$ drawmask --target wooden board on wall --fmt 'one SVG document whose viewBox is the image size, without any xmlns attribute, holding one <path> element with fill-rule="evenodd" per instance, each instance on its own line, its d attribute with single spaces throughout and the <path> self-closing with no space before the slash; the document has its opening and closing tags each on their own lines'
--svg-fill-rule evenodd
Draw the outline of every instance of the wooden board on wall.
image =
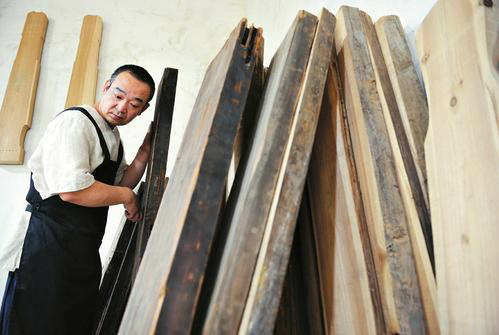
<svg viewBox="0 0 499 335">
<path fill-rule="evenodd" d="M 65 106 L 65 108 L 85 104 L 94 105 L 95 101 L 96 89 L 97 82 L 99 54 L 102 32 L 102 19 L 98 16 L 90 15 L 86 15 L 83 20 L 78 48 L 73 68 Z"/>
<path fill-rule="evenodd" d="M 336 42 L 336 50 L 339 55 L 340 74 L 344 84 L 346 108 L 356 166 L 373 250 L 387 329 L 389 334 L 426 334 L 422 302 L 416 272 L 403 202 L 399 190 L 393 155 L 384 119 L 382 106 L 377 89 L 376 78 L 359 10 L 352 7 L 342 6 L 337 15 Z"/>
<path fill-rule="evenodd" d="M 33 112 L 40 69 L 40 63 L 48 22 L 47 16 L 41 12 L 30 12 L 27 15 L 16 57 L 12 68 L 0 111 L 0 164 L 23 164 L 24 158 L 24 141 L 26 133 L 31 126 Z"/>
<path fill-rule="evenodd" d="M 312 44 L 317 21 L 316 17 L 301 10 L 295 19 L 284 40 L 272 60 L 267 79 L 265 92 L 260 105 L 259 118 L 248 159 L 238 194 L 229 200 L 235 201 L 234 210 L 227 213 L 226 219 L 231 225 L 204 325 L 203 334 L 233 334 L 237 333 L 245 305 L 260 245 L 284 154 L 307 62 Z M 232 208 L 230 202 L 227 207 Z"/>
<path fill-rule="evenodd" d="M 272 206 L 267 218 L 265 231 L 244 313 L 239 332 L 243 334 L 263 334 L 273 327 L 279 303 L 294 233 L 296 221 L 298 215 L 313 144 L 320 112 L 321 103 L 332 53 L 335 21 L 334 16 L 324 8 L 320 14 L 314 38 L 293 121 L 279 173 L 279 177 L 272 200 Z"/>
<path fill-rule="evenodd" d="M 432 213 L 436 265 L 438 312 L 443 334 L 499 334 L 499 273 L 495 265 L 499 263 L 499 247 L 497 241 L 499 234 L 499 130 L 499 110 L 497 102 L 499 98 L 499 7 L 496 1 L 439 0 L 423 21 L 416 35 L 417 47 L 428 98 L 429 114 L 429 127 L 425 145 L 429 194 Z"/>
<path fill-rule="evenodd" d="M 202 84 L 187 127 L 189 131 L 183 138 L 178 157 L 162 200 L 131 294 L 119 333 L 129 334 L 169 333 L 177 331 L 189 331 L 181 327 L 189 322 L 189 311 L 198 294 L 202 282 L 203 266 L 202 262 L 207 260 L 212 241 L 202 236 L 206 233 L 209 237 L 209 231 L 215 229 L 219 218 L 234 141 L 246 100 L 256 59 L 261 57 L 261 30 L 247 27 L 244 18 L 233 31 L 222 49 L 209 66 Z M 160 314 L 165 298 L 170 299 L 170 294 L 179 294 L 178 298 L 189 296 L 189 301 L 183 306 L 181 300 L 173 299 L 170 303 L 180 307 L 172 312 L 178 312 L 178 323 L 163 323 L 157 328 Z M 175 274 L 185 274 L 177 278 L 188 278 L 184 281 L 169 284 L 179 284 L 175 289 L 169 289 L 167 283 L 175 259 L 185 254 L 189 253 L 190 261 L 183 259 L 184 268 L 175 268 Z M 177 250 L 178 241 L 187 234 L 192 237 Z M 161 319 L 173 317 L 169 313 Z"/>
</svg>

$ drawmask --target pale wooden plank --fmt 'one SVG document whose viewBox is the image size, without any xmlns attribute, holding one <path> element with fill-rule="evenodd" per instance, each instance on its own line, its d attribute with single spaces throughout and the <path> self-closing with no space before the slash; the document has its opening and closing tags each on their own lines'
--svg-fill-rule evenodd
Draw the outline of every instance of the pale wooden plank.
<svg viewBox="0 0 499 335">
<path fill-rule="evenodd" d="M 203 334 L 235 334 L 238 330 L 249 289 L 251 280 L 270 207 L 293 118 L 305 69 L 310 51 L 317 21 L 316 17 L 301 10 L 297 16 L 284 40 L 273 58 L 267 79 L 265 92 L 260 107 L 260 114 L 248 160 L 242 178 L 241 187 L 237 189 L 238 193 L 230 200 L 235 200 L 234 210 L 227 213 L 231 227 L 221 261 L 220 268 L 203 328 Z"/>
<path fill-rule="evenodd" d="M 366 233 L 361 239 L 360 226 L 366 224 L 356 178 L 349 141 L 349 133 L 339 92 L 335 56 L 330 65 L 317 131 L 308 173 L 308 193 L 310 197 L 314 233 L 317 249 L 319 276 L 324 308 L 324 316 L 327 334 L 369 334 L 386 333 L 385 324 L 369 238 Z"/>
<path fill-rule="evenodd" d="M 337 15 L 336 44 L 339 55 L 340 71 L 344 83 L 348 122 L 350 128 L 354 155 L 374 254 L 388 334 L 426 334 L 422 304 L 407 224 L 402 198 L 399 191 L 393 156 L 386 128 L 381 102 L 378 94 L 375 74 L 368 47 L 360 13 L 356 8 L 342 6 Z"/>
<path fill-rule="evenodd" d="M 243 317 L 239 331 L 240 334 L 264 334 L 269 332 L 274 324 L 294 233 L 295 226 L 302 195 L 315 134 L 329 65 L 332 53 L 334 32 L 335 18 L 329 11 L 323 9 L 320 14 L 297 106 L 286 147 L 272 201 L 270 212 L 265 219 L 266 227 Z"/>
<path fill-rule="evenodd" d="M 0 164 L 23 164 L 24 158 L 24 141 L 26 133 L 31 126 L 33 112 L 40 69 L 40 61 L 48 23 L 47 15 L 42 12 L 30 12 L 27 15 L 21 39 L 14 63 L 10 75 L 0 113 Z"/>
<path fill-rule="evenodd" d="M 99 16 L 89 15 L 84 16 L 80 34 L 80 38 L 77 52 L 73 67 L 71 78 L 66 101 L 65 108 L 85 104 L 94 105 L 95 101 L 96 90 L 98 70 L 98 64 L 99 54 L 102 32 L 102 20 Z"/>
<path fill-rule="evenodd" d="M 220 210 L 224 195 L 225 184 L 233 148 L 233 144 L 247 96 L 252 72 L 255 66 L 255 54 L 263 50 L 252 44 L 258 44 L 263 41 L 255 42 L 261 34 L 261 30 L 257 31 L 257 36 L 250 44 L 245 19 L 243 19 L 233 31 L 222 49 L 210 65 L 206 73 L 182 142 L 177 160 L 170 177 L 170 182 L 164 193 L 156 219 L 131 294 L 120 329 L 118 334 L 148 334 L 155 333 L 160 312 L 168 292 L 167 283 L 179 240 L 182 236 L 185 222 L 189 233 L 204 225 L 213 230 L 219 219 Z M 200 256 L 206 258 L 210 248 L 210 240 L 197 240 L 195 235 L 184 248 L 190 248 L 192 257 Z M 187 286 L 180 288 L 196 295 L 202 282 L 203 268 L 194 268 L 195 275 L 183 283 Z M 167 332 L 175 331 L 176 323 L 162 324 L 173 329 L 163 328 L 158 330 Z M 189 278 L 189 273 L 185 273 L 184 278 Z M 192 269 L 187 267 L 188 272 Z"/>
<path fill-rule="evenodd" d="M 499 234 L 499 135 L 498 128 L 499 112 L 497 102 L 499 98 L 499 7 L 495 1 L 439 0 L 426 17 L 418 31 L 416 38 L 423 76 L 428 97 L 429 115 L 429 127 L 425 145 L 429 194 L 433 225 L 436 264 L 438 312 L 443 334 L 499 334 L 499 273 L 495 267 L 499 262 L 499 249 L 497 241 Z"/>
</svg>

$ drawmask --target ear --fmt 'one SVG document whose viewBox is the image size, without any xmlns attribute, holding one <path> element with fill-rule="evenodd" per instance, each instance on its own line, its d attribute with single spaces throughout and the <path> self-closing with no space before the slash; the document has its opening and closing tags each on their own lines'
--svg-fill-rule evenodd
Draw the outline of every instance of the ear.
<svg viewBox="0 0 499 335">
<path fill-rule="evenodd" d="M 146 103 L 143 108 L 141 112 L 140 111 L 138 115 L 140 115 L 151 105 L 149 103 Z"/>
<path fill-rule="evenodd" d="M 106 80 L 106 81 L 103 88 L 103 93 L 104 93 L 110 88 L 111 84 L 110 80 Z"/>
</svg>

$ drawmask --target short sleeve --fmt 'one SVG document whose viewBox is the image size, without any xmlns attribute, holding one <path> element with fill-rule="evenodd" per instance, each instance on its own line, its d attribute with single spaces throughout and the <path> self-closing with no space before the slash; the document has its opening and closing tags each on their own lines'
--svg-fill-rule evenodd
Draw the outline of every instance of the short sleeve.
<svg viewBox="0 0 499 335">
<path fill-rule="evenodd" d="M 35 186 L 38 190 L 42 189 L 49 195 L 64 192 L 71 192 L 80 190 L 91 186 L 95 181 L 91 171 L 91 165 L 92 153 L 97 149 L 96 146 L 97 133 L 94 127 L 85 115 L 81 113 L 65 113 L 59 114 L 49 125 L 46 132 L 28 165 L 33 173 L 33 178 Z M 40 192 L 43 198 L 45 196 Z"/>
</svg>

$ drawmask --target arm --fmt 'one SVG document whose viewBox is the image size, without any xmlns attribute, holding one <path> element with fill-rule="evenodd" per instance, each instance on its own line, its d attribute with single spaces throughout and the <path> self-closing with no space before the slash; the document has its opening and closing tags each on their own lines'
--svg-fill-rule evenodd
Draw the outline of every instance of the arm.
<svg viewBox="0 0 499 335">
<path fill-rule="evenodd" d="M 120 186 L 124 186 L 128 187 L 132 189 L 136 186 L 141 179 L 145 171 L 145 169 L 149 160 L 151 143 L 150 127 L 148 132 L 144 138 L 143 142 L 140 147 L 134 159 L 131 164 L 127 167 L 121 180 L 119 183 Z"/>
<path fill-rule="evenodd" d="M 137 221 L 141 219 L 138 200 L 134 192 L 130 188 L 121 186 L 113 186 L 97 181 L 95 181 L 91 186 L 84 189 L 72 192 L 66 192 L 58 194 L 62 200 L 79 205 L 89 207 L 99 207 L 119 204 L 123 204 L 126 210 L 126 217 L 132 221 Z"/>
</svg>

